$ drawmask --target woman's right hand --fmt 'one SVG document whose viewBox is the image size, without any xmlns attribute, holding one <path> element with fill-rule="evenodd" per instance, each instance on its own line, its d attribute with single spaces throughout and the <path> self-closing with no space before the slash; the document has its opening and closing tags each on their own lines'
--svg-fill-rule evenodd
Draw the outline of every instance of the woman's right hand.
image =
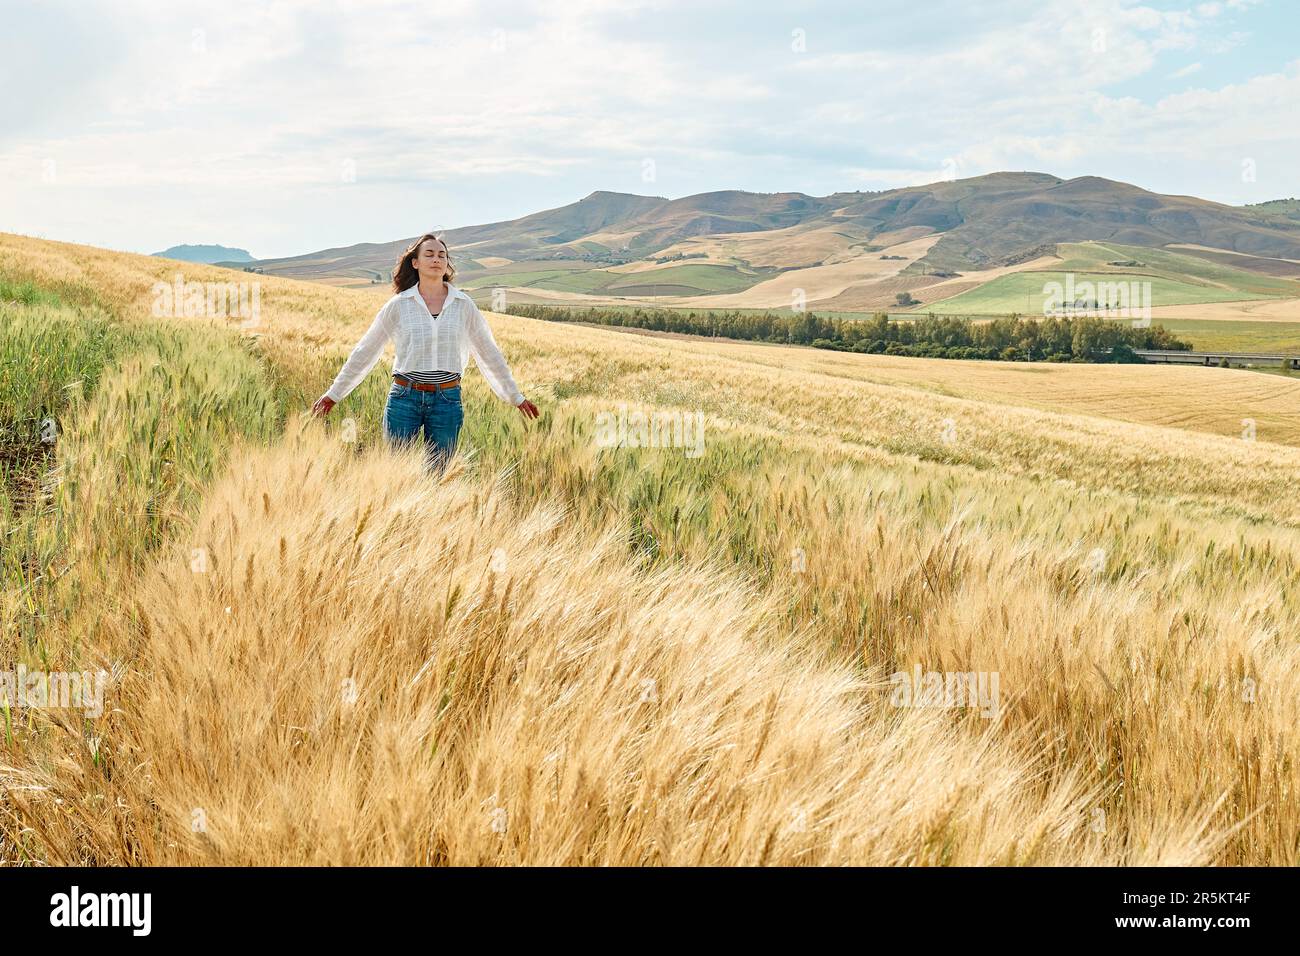
<svg viewBox="0 0 1300 956">
<path fill-rule="evenodd" d="M 337 402 L 327 396 L 321 396 L 313 405 L 311 411 L 314 416 L 321 416 L 328 415 Z"/>
</svg>

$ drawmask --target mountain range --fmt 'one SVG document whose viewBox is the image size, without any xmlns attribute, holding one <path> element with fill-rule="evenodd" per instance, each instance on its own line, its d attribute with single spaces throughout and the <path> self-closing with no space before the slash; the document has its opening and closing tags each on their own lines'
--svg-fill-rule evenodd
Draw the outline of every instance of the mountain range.
<svg viewBox="0 0 1300 956">
<path fill-rule="evenodd" d="M 774 307 L 802 294 L 810 306 L 844 310 L 877 308 L 903 295 L 942 284 L 951 297 L 1011 272 L 1043 269 L 1073 256 L 1106 270 L 1144 259 L 1131 248 L 1164 250 L 1164 255 L 1288 281 L 1300 275 L 1300 203 L 1290 199 L 1239 208 L 1188 196 L 1161 195 L 1133 185 L 1090 176 L 1068 179 L 1037 172 L 1000 172 L 978 177 L 876 192 L 838 192 L 821 198 L 796 192 L 765 194 L 724 189 L 675 199 L 598 190 L 574 203 L 511 220 L 450 229 L 443 232 L 458 268 L 457 284 L 472 289 L 505 288 L 519 299 L 544 302 L 613 303 L 646 300 L 674 306 Z M 386 284 L 395 260 L 413 236 L 387 242 L 355 244 L 286 258 L 224 263 L 267 273 L 355 286 Z M 1165 272 L 1196 285 L 1207 280 L 1183 262 L 1164 260 Z M 1265 284 L 1259 289 L 1238 289 L 1229 281 L 1227 290 L 1286 297 L 1293 289 Z"/>
</svg>

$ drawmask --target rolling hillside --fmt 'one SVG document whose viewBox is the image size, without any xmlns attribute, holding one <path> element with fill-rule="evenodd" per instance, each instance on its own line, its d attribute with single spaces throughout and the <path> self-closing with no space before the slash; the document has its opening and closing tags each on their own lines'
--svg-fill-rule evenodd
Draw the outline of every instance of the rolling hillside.
<svg viewBox="0 0 1300 956">
<path fill-rule="evenodd" d="M 1091 176 L 1067 181 L 1041 173 L 997 173 L 980 177 L 875 193 L 838 193 L 820 198 L 797 193 L 710 192 L 674 200 L 598 191 L 573 204 L 508 221 L 446 231 L 464 286 L 485 303 L 495 288 L 519 302 L 615 305 L 645 302 L 676 308 L 816 309 L 848 314 L 897 309 L 899 295 L 910 295 L 923 311 L 998 313 L 1039 309 L 1043 284 L 1060 276 L 1016 277 L 1018 272 L 1074 271 L 1095 277 L 1116 274 L 1152 281 L 1153 307 L 1220 307 L 1222 312 L 1198 313 L 1196 318 L 1238 318 L 1241 304 L 1255 300 L 1300 300 L 1300 230 L 1289 201 L 1236 208 L 1189 197 L 1163 195 Z M 384 283 L 405 240 L 367 244 L 252 264 L 264 273 L 357 287 Z M 1143 262 L 1137 269 L 1114 263 Z"/>
<path fill-rule="evenodd" d="M 1071 275 L 1076 286 L 1085 282 L 1139 284 L 1138 292 L 1144 295 L 1149 285 L 1150 305 L 1157 307 L 1265 299 L 1290 299 L 1300 294 L 1300 284 L 1292 278 L 1283 278 L 1236 266 L 1242 260 L 1251 261 L 1251 257 L 1239 256 L 1215 260 L 1185 252 L 1125 245 L 1117 243 L 1060 243 L 1054 256 L 1026 264 L 1019 270 L 994 277 L 974 289 L 944 298 L 945 285 L 930 286 L 925 296 L 932 300 L 912 311 L 956 314 L 1043 313 L 1046 284 L 1056 282 L 1064 288 Z"/>
<path fill-rule="evenodd" d="M 464 458 L 436 482 L 378 439 L 387 378 L 378 370 L 323 423 L 303 417 L 388 294 L 261 276 L 261 321 L 155 317 L 152 291 L 174 262 L 0 234 L 0 394 L 6 396 L 5 449 L 45 447 L 40 456 L 4 459 L 0 609 L 5 659 L 32 668 L 104 668 L 112 679 L 101 714 L 35 708 L 5 712 L 0 751 L 0 856 L 25 864 L 462 864 L 1297 865 L 1300 803 L 1293 772 L 1300 758 L 1300 382 L 1225 369 L 939 361 L 640 336 L 489 314 L 495 336 L 543 417 L 528 425 L 469 374 Z M 911 705 L 894 698 L 892 675 L 914 670 L 1000 675 L 996 707 Z M 681 440 L 601 443 L 600 420 L 630 410 L 700 421 L 698 454 Z M 187 279 L 226 283 L 229 271 L 196 264 Z M 57 441 L 40 445 L 45 418 L 57 420 Z"/>
</svg>

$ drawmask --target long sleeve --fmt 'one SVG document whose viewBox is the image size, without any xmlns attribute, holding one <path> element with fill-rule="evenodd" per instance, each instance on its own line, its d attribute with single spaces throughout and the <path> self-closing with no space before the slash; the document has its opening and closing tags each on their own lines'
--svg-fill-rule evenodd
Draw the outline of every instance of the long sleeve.
<svg viewBox="0 0 1300 956">
<path fill-rule="evenodd" d="M 468 316 L 466 324 L 470 351 L 485 379 L 498 397 L 517 407 L 524 400 L 524 396 L 514 380 L 505 358 L 495 341 L 487 322 L 479 308 L 472 300 L 468 300 Z"/>
<path fill-rule="evenodd" d="M 391 302 L 380 308 L 370 327 L 357 344 L 325 395 L 337 403 L 341 401 L 364 379 L 377 363 L 393 333 Z"/>
</svg>

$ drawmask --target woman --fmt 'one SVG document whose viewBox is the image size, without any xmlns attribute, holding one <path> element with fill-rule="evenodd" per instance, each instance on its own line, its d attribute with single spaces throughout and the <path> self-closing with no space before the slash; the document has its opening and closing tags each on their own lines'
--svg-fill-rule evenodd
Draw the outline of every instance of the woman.
<svg viewBox="0 0 1300 956">
<path fill-rule="evenodd" d="M 372 324 L 351 353 L 330 388 L 312 407 L 313 414 L 325 415 L 363 380 L 376 364 L 389 338 L 397 342 L 392 381 L 384 413 L 384 431 L 392 443 L 415 441 L 422 429 L 431 464 L 440 468 L 454 451 L 463 421 L 460 381 L 468 358 L 471 354 L 494 393 L 518 408 L 526 418 L 535 419 L 540 412 L 519 390 L 482 314 L 471 298 L 451 283 L 455 273 L 445 242 L 428 232 L 405 250 L 392 273 L 395 294 L 379 311 Z"/>
</svg>

